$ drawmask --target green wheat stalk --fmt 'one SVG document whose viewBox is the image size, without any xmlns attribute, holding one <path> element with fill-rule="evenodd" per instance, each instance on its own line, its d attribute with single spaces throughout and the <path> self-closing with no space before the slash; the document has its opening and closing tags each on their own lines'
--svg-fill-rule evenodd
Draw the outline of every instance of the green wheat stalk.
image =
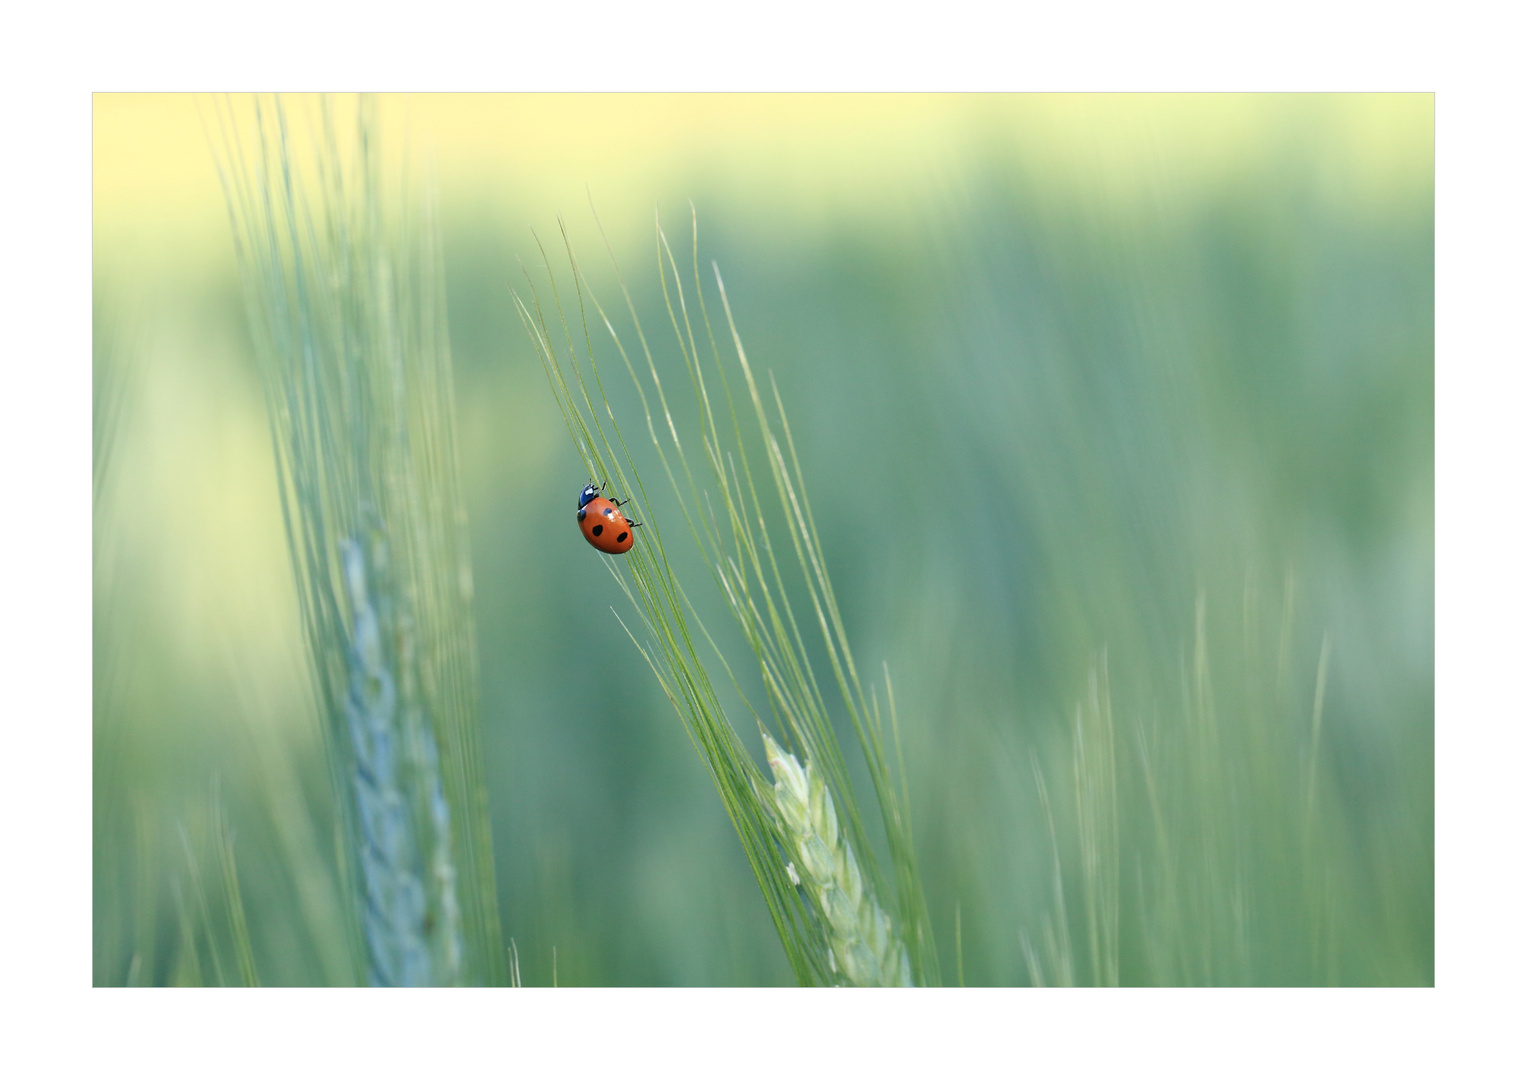
<svg viewBox="0 0 1527 1080">
<path fill-rule="evenodd" d="M 1317 758 L 1331 647 L 1329 634 L 1323 638 L 1315 673 L 1311 716 L 1284 707 L 1290 679 L 1287 659 L 1262 654 L 1247 631 L 1246 670 L 1222 672 L 1221 687 L 1242 687 L 1240 700 L 1217 702 L 1211 671 L 1206 597 L 1200 592 L 1195 605 L 1193 634 L 1181 675 L 1180 699 L 1160 730 L 1150 733 L 1137 713 L 1126 723 L 1115 718 L 1106 653 L 1092 674 L 1071 726 L 1071 781 L 1075 816 L 1074 844 L 1065 845 L 1080 887 L 1079 932 L 1073 940 L 1055 817 L 1038 754 L 1031 754 L 1035 785 L 1053 856 L 1053 896 L 1040 921 L 1039 945 L 1023 930 L 1018 938 L 1033 983 L 1071 985 L 1084 973 L 1092 985 L 1120 985 L 1122 957 L 1133 943 L 1138 965 L 1128 979 L 1156 984 L 1233 984 L 1254 981 L 1262 971 L 1276 971 L 1278 980 L 1306 984 L 1338 981 L 1335 947 L 1329 936 L 1339 902 L 1354 903 L 1331 864 L 1332 852 L 1315 841 L 1339 842 L 1339 821 L 1320 813 Z M 1133 820 L 1119 811 L 1126 799 L 1140 810 Z M 1120 882 L 1126 855 L 1134 873 Z"/>
<path fill-rule="evenodd" d="M 177 880 L 177 913 L 181 922 L 182 948 L 190 950 L 189 967 L 193 981 L 201 982 L 201 967 L 196 941 L 204 940 L 216 985 L 260 986 L 234 852 L 234 832 L 227 815 L 219 777 L 213 776 L 206 820 L 210 828 L 216 876 L 210 883 L 205 879 L 184 820 L 176 823 L 191 895 L 191 903 L 181 897 Z M 220 896 L 219 917 L 214 914 L 213 895 Z M 232 952 L 232 964 L 224 964 L 224 949 Z"/>
<path fill-rule="evenodd" d="M 311 168 L 298 167 L 285 106 L 256 101 L 252 148 L 224 109 L 221 171 L 266 395 L 287 535 L 323 717 L 326 749 L 341 815 L 340 865 L 353 901 L 348 935 L 372 985 L 502 983 L 504 974 L 478 730 L 476 657 L 464 512 L 457 488 L 454 405 L 437 224 L 430 201 L 410 197 L 406 176 L 396 192 L 380 161 L 374 101 L 362 99 L 352 141 L 342 142 L 327 98 L 315 123 Z"/>
<path fill-rule="evenodd" d="M 222 796 L 220 780 L 215 775 L 213 781 L 212 806 L 214 834 L 214 852 L 226 908 L 226 915 L 241 984 L 247 986 L 259 986 L 259 982 L 238 873 L 234 847 L 235 832 L 230 822 Z"/>
<path fill-rule="evenodd" d="M 582 274 L 564 223 L 562 230 L 577 306 L 570 321 L 548 261 L 549 305 L 544 307 L 532 281 L 529 302 L 514 298 L 586 469 L 630 496 L 646 531 L 639 544 L 609 568 L 641 617 L 648 642 L 633 636 L 705 761 L 749 858 L 798 981 L 804 984 L 929 984 L 937 982 L 936 956 L 913 851 L 904 775 L 899 788 L 891 778 L 878 690 L 863 692 L 822 554 L 796 451 L 777 387 L 771 385 L 775 414 L 771 419 L 741 343 L 718 270 L 714 274 L 736 359 L 768 457 L 768 471 L 798 564 L 813 619 L 871 774 L 894 868 L 893 890 L 873 856 L 821 689 L 806 657 L 806 639 L 787 595 L 736 408 L 700 285 L 697 227 L 694 231 L 694 299 L 721 397 L 713 397 L 682 278 L 661 225 L 657 228 L 658 271 L 675 340 L 702 414 L 699 439 L 714 493 L 702 491 L 671 411 L 658 367 L 623 279 L 620 284 L 649 380 L 644 381 L 616 329 Z M 696 634 L 710 643 L 728 680 L 737 686 L 732 668 L 698 618 L 669 564 L 660 523 L 604 389 L 590 331 L 590 309 L 607 331 L 640 395 L 647 431 L 683 510 L 687 524 L 755 657 L 782 737 L 776 743 L 757 716 L 775 783 L 761 774 L 718 700 L 710 674 L 695 647 Z M 884 691 L 894 740 L 897 727 L 888 672 Z M 718 402 L 728 425 L 717 424 Z"/>
</svg>

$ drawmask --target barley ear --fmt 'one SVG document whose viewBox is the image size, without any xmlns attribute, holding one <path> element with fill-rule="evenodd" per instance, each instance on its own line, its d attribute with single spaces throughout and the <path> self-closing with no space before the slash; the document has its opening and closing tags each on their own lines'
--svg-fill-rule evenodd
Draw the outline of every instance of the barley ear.
<svg viewBox="0 0 1527 1080">
<path fill-rule="evenodd" d="M 833 970 L 850 986 L 912 986 L 910 958 L 890 920 L 861 874 L 852 846 L 840 829 L 831 791 L 809 761 L 803 767 L 794 755 L 786 752 L 765 732 L 763 736 L 769 765 L 776 779 L 772 791 L 784 842 L 795 869 L 792 878 L 798 877 L 821 919 Z"/>
</svg>

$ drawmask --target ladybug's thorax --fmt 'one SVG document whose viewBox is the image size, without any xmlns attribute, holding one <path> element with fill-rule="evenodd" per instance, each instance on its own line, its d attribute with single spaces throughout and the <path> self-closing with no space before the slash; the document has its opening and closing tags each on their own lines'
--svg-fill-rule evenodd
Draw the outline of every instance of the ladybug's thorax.
<svg viewBox="0 0 1527 1080">
<path fill-rule="evenodd" d="M 592 485 L 587 485 L 581 492 L 579 498 L 579 508 L 581 509 L 598 496 L 598 489 Z"/>
</svg>

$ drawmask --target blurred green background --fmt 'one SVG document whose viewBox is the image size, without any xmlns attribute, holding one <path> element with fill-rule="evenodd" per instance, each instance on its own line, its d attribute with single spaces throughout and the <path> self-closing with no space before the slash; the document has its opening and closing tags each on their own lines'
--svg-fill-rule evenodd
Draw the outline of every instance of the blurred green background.
<svg viewBox="0 0 1527 1080">
<path fill-rule="evenodd" d="M 1052 913 L 1056 861 L 1031 762 L 1051 781 L 1062 876 L 1077 903 L 1067 815 L 1072 716 L 1105 652 L 1122 773 L 1159 750 L 1211 684 L 1224 762 L 1159 773 L 1184 822 L 1233 822 L 1201 852 L 1229 944 L 1198 966 L 1152 959 L 1152 849 L 1143 785 L 1120 780 L 1123 981 L 1424 983 L 1433 981 L 1433 99 L 1417 96 L 428 96 L 382 99 L 383 138 L 422 151 L 441 212 L 463 475 L 475 575 L 483 724 L 501 916 L 529 982 L 573 984 L 787 984 L 791 973 L 731 826 L 673 710 L 611 611 L 625 601 L 571 520 L 583 474 L 508 291 L 543 262 L 532 227 L 561 271 L 559 211 L 607 308 L 618 295 L 588 204 L 590 191 L 668 378 L 683 380 L 657 288 L 653 209 L 687 252 L 690 199 L 698 212 L 702 264 L 718 260 L 751 362 L 778 378 L 858 662 L 892 671 L 923 874 L 946 982 L 1028 984 L 1021 942 Z M 207 860 L 213 776 L 231 822 L 255 961 L 265 984 L 331 982 L 345 965 L 323 929 L 334 916 L 329 794 L 229 224 L 209 146 L 210 101 L 179 95 L 97 95 L 94 106 L 96 367 L 94 979 L 97 985 L 194 979 L 181 913 Z M 697 558 L 676 566 L 722 646 L 740 647 Z M 640 415 L 618 362 L 605 382 L 633 434 Z M 1313 718 L 1323 640 L 1329 648 L 1317 739 Z M 1320 866 L 1319 903 L 1297 878 Z"/>
</svg>

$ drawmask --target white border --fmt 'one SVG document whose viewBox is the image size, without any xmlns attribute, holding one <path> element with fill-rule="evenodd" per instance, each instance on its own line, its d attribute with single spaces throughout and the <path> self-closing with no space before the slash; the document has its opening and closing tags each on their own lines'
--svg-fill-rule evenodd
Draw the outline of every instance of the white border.
<svg viewBox="0 0 1527 1080">
<path fill-rule="evenodd" d="M 1469 1073 L 1520 1051 L 1522 751 L 1522 538 L 1523 194 L 1519 39 L 1490 5 L 1419 6 L 1304 2 L 1265 6 L 1094 4 L 1042 10 L 953 3 L 912 8 L 791 2 L 761 6 L 584 4 L 562 8 L 451 4 L 404 8 L 280 3 L 255 8 L 141 4 L 13 12 L 4 102 L 8 166 L 0 179 L 12 228 L 1 265 L 9 342 L 0 426 L 6 482 L 4 665 L 6 677 L 5 889 L 11 1062 L 247 1075 L 272 1071 L 411 1073 L 469 1062 L 501 1072 L 858 1075 L 867 1064 L 896 1073 L 1095 1073 L 1160 1066 L 1193 1075 Z M 399 994 L 90 991 L 90 908 L 88 407 L 90 91 L 253 87 L 413 89 L 448 85 L 456 89 L 1368 89 L 1437 90 L 1437 991 L 1052 992 L 984 991 L 831 995 L 785 991 L 555 991 Z"/>
</svg>

